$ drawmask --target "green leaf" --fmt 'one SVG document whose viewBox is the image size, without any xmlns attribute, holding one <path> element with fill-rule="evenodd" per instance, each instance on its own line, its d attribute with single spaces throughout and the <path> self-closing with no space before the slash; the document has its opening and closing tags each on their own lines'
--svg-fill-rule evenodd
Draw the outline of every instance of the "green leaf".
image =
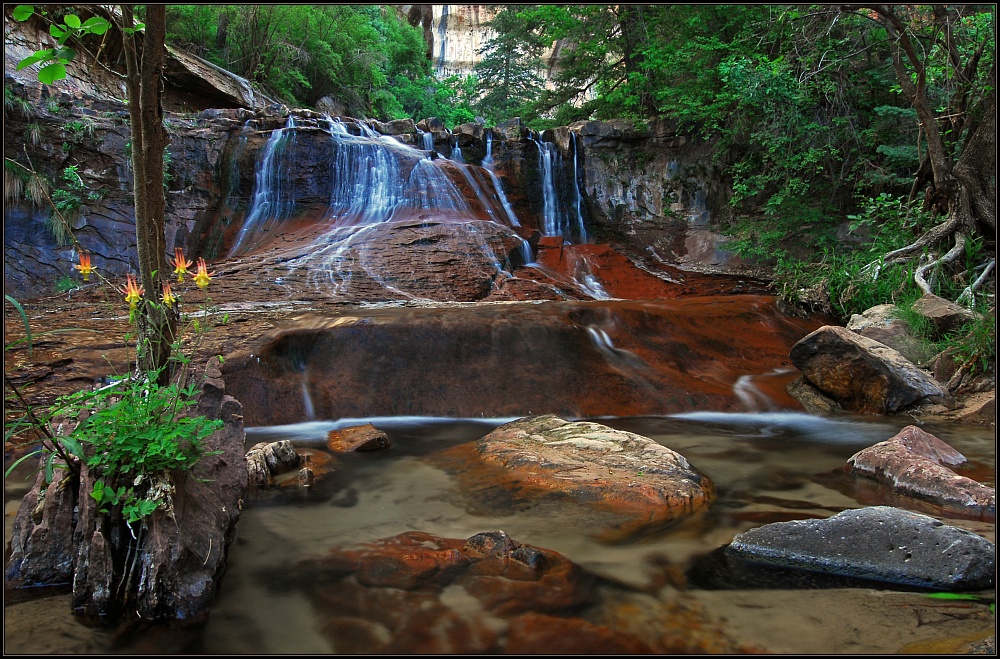
<svg viewBox="0 0 1000 659">
<path fill-rule="evenodd" d="M 92 33 L 98 35 L 104 35 L 110 28 L 110 23 L 105 19 L 98 17 L 92 17 L 83 23 L 83 28 L 90 31 Z"/>
<path fill-rule="evenodd" d="M 19 22 L 24 21 L 33 16 L 34 10 L 34 5 L 18 5 L 13 12 L 13 19 Z"/>
<path fill-rule="evenodd" d="M 51 84 L 56 80 L 66 78 L 67 74 L 64 64 L 58 63 L 54 63 L 46 66 L 39 70 L 38 77 L 40 82 L 44 84 Z"/>
<path fill-rule="evenodd" d="M 61 437 L 59 440 L 61 445 L 66 449 L 69 454 L 81 459 L 81 460 L 85 458 L 80 442 L 76 439 L 72 437 Z"/>
<path fill-rule="evenodd" d="M 71 28 L 75 29 L 79 29 L 81 26 L 81 21 L 79 17 L 75 15 L 71 14 L 67 14 L 64 18 L 65 24 Z"/>
<path fill-rule="evenodd" d="M 28 320 L 25 312 L 23 308 L 17 300 L 11 296 L 5 294 L 5 299 L 14 306 L 20 315 L 25 328 L 29 355 L 31 354 L 32 350 L 31 332 Z"/>
<path fill-rule="evenodd" d="M 36 457 L 41 449 L 27 453 L 27 454 L 19 458 L 6 470 L 5 474 L 5 478 L 10 476 L 10 475 L 18 465 L 29 458 Z"/>
<path fill-rule="evenodd" d="M 52 49 L 46 49 L 37 52 L 30 56 L 21 60 L 17 65 L 15 69 L 19 71 L 37 62 L 54 58 L 55 51 Z"/>
<path fill-rule="evenodd" d="M 975 595 L 955 593 L 945 592 L 939 592 L 937 593 L 932 593 L 926 594 L 926 597 L 935 599 L 950 600 L 970 600 L 974 601 L 979 599 L 979 597 Z"/>
<path fill-rule="evenodd" d="M 54 55 L 61 63 L 65 64 L 73 60 L 76 56 L 76 52 L 74 49 L 67 47 L 61 47 L 56 51 Z"/>
</svg>

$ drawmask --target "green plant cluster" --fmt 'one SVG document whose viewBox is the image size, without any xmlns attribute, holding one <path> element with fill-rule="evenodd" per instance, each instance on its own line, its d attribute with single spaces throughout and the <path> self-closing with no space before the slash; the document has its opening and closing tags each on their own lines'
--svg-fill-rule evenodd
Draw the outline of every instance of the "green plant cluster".
<svg viewBox="0 0 1000 659">
<path fill-rule="evenodd" d="M 147 380 L 127 379 L 96 391 L 80 392 L 61 399 L 62 413 L 71 418 L 83 418 L 67 439 L 90 448 L 84 450 L 87 465 L 98 474 L 90 494 L 97 502 L 100 510 L 107 512 L 114 506 L 120 506 L 123 517 L 131 524 L 149 515 L 168 500 L 169 489 L 156 488 L 164 472 L 190 469 L 203 454 L 202 441 L 222 425 L 222 421 L 183 415 L 185 409 L 196 404 L 197 387 L 191 385 L 183 389 L 174 384 L 164 387 L 155 384 L 156 377 Z"/>
</svg>

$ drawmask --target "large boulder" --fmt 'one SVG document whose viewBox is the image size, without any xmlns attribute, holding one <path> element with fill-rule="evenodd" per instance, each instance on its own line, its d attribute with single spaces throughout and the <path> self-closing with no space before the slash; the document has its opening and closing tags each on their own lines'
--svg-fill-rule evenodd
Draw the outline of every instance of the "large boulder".
<svg viewBox="0 0 1000 659">
<path fill-rule="evenodd" d="M 928 501 L 942 507 L 995 519 L 995 489 L 960 475 L 948 468 L 966 462 L 965 457 L 943 441 L 915 426 L 907 426 L 892 438 L 858 452 L 848 460 L 852 472 L 888 484 L 896 492 Z"/>
<path fill-rule="evenodd" d="M 645 437 L 591 422 L 569 422 L 552 414 L 518 419 L 502 426 L 472 444 L 454 463 L 472 460 L 479 463 L 458 476 L 473 488 L 493 486 L 506 489 L 523 497 L 556 497 L 613 514 L 604 527 L 595 529 L 598 539 L 616 541 L 659 528 L 673 520 L 703 509 L 715 498 L 714 484 L 679 454 Z"/>
<path fill-rule="evenodd" d="M 842 327 L 824 326 L 804 337 L 793 346 L 790 353 L 791 360 L 809 382 L 848 409 L 869 413 L 893 413 L 924 399 L 947 400 L 949 394 L 927 373 L 914 365 L 894 349 Z"/>
<path fill-rule="evenodd" d="M 744 560 L 765 565 L 945 591 L 981 590 L 991 588 L 995 579 L 995 545 L 979 535 L 954 526 L 949 526 L 931 517 L 895 508 L 879 506 L 845 511 L 824 520 L 801 520 L 768 524 L 737 535 L 726 549 L 727 553 Z"/>
</svg>

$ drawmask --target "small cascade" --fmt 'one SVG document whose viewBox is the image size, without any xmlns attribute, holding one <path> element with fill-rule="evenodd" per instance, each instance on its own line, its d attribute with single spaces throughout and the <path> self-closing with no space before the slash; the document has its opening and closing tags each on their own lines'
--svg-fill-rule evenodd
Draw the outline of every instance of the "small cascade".
<svg viewBox="0 0 1000 659">
<path fill-rule="evenodd" d="M 553 160 L 555 145 L 533 140 L 538 147 L 539 153 L 539 170 L 542 175 L 543 213 L 543 234 L 547 236 L 562 236 L 557 218 L 558 202 L 553 181 Z"/>
<path fill-rule="evenodd" d="M 768 411 L 774 410 L 775 406 L 773 400 L 753 383 L 753 376 L 749 375 L 741 375 L 733 385 L 733 392 L 747 411 L 751 412 Z"/>
<path fill-rule="evenodd" d="M 460 148 L 458 144 L 457 138 L 455 138 L 451 151 L 449 158 L 455 162 L 464 164 L 465 162 Z"/>
<path fill-rule="evenodd" d="M 252 203 L 246 219 L 230 252 L 233 256 L 246 249 L 252 236 L 262 234 L 289 216 L 294 208 L 294 188 L 290 185 L 286 174 L 291 168 L 295 136 L 295 118 L 290 113 L 285 127 L 273 131 L 263 150 L 263 155 L 258 162 Z"/>
<path fill-rule="evenodd" d="M 432 132 L 429 131 L 420 133 L 421 142 L 423 150 L 431 152 L 435 151 L 434 150 L 434 137 Z"/>
<path fill-rule="evenodd" d="M 303 403 L 305 414 L 307 420 L 315 420 L 315 414 L 313 402 L 309 390 L 307 376 L 303 372 L 302 385 Z"/>
<path fill-rule="evenodd" d="M 572 175 L 574 195 L 574 208 L 578 234 L 580 242 L 587 242 L 587 235 L 583 218 L 582 209 L 582 196 L 580 188 L 578 169 L 578 157 L 577 138 L 576 133 L 570 131 L 570 137 L 572 148 L 572 158 L 573 162 Z"/>
<path fill-rule="evenodd" d="M 486 154 L 482 162 L 483 167 L 490 177 L 499 200 L 510 224 L 514 227 L 520 227 L 521 225 L 516 216 L 506 196 L 502 182 L 496 174 L 494 170 L 494 162 L 492 156 L 492 132 L 487 132 L 486 150 Z M 525 244 L 530 256 L 530 245 Z M 525 263 L 533 262 L 533 257 Z"/>
</svg>

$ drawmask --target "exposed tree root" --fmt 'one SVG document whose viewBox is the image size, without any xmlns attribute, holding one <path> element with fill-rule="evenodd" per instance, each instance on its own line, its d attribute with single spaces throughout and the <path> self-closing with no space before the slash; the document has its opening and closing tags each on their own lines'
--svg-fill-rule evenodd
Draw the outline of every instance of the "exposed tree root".
<svg viewBox="0 0 1000 659">
<path fill-rule="evenodd" d="M 965 234 L 956 231 L 955 236 L 955 245 L 946 254 L 939 258 L 935 258 L 932 254 L 928 262 L 918 267 L 914 273 L 914 280 L 918 287 L 926 294 L 932 294 L 932 288 L 931 284 L 927 282 L 925 276 L 928 271 L 941 265 L 952 262 L 964 251 L 966 240 Z"/>
<path fill-rule="evenodd" d="M 968 306 L 972 306 L 974 299 L 973 294 L 980 288 L 983 283 L 989 276 L 996 264 L 996 259 L 994 258 L 987 263 L 985 268 L 976 280 L 964 289 L 955 302 Z"/>
</svg>

